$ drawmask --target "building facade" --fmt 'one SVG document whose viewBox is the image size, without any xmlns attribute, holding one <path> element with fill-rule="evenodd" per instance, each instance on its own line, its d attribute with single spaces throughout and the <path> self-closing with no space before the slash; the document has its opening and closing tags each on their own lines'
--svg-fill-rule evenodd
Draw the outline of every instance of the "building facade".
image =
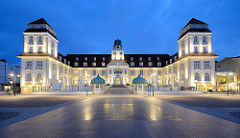
<svg viewBox="0 0 240 138">
<path fill-rule="evenodd" d="M 208 24 L 192 18 L 180 33 L 180 36 L 178 40 L 178 52 L 173 55 L 165 54 L 125 54 L 121 40 L 115 40 L 113 45 L 111 54 L 69 54 L 65 56 L 59 53 L 58 52 L 58 40 L 56 36 L 56 33 L 45 20 L 42 18 L 40 19 L 28 24 L 28 28 L 24 32 L 24 52 L 18 56 L 21 60 L 21 84 L 22 92 L 26 93 L 34 91 L 80 91 L 89 88 L 91 80 L 99 74 L 106 82 L 108 86 L 115 85 L 131 85 L 133 79 L 140 75 L 144 78 L 158 90 L 168 90 L 191 89 L 204 90 L 215 89 L 215 60 L 218 56 L 212 52 L 211 37 L 212 33 L 208 28 Z"/>
<path fill-rule="evenodd" d="M 240 58 L 239 56 L 237 57 L 226 57 L 221 60 L 221 61 L 216 64 L 216 81 L 217 91 L 239 91 L 240 89 L 240 79 L 239 81 L 240 73 L 240 69 L 239 71 L 240 65 Z"/>
<path fill-rule="evenodd" d="M 7 59 L 0 59 L 0 91 L 3 90 L 4 86 L 8 84 L 8 64 L 6 60 Z"/>
</svg>

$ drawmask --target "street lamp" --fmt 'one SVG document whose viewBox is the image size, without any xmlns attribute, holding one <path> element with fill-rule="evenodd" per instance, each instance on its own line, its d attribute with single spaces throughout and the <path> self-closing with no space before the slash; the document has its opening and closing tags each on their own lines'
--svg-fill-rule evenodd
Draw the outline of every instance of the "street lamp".
<svg viewBox="0 0 240 138">
<path fill-rule="evenodd" d="M 10 76 L 13 77 L 13 82 L 11 80 L 10 83 L 11 85 L 13 83 L 13 93 L 15 97 L 16 95 L 15 89 L 16 83 L 16 77 L 20 77 L 20 75 L 19 74 L 15 75 L 12 73 L 10 73 Z"/>
<path fill-rule="evenodd" d="M 197 82 L 198 80 L 193 81 L 195 82 L 196 86 L 195 90 L 197 91 Z"/>
</svg>

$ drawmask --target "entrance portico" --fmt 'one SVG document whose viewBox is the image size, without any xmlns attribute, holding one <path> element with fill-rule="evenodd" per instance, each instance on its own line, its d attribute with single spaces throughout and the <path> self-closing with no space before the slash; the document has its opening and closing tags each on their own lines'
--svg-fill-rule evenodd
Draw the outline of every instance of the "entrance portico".
<svg viewBox="0 0 240 138">
<path fill-rule="evenodd" d="M 109 76 L 108 80 L 107 80 L 109 84 L 114 85 L 123 85 L 127 83 L 129 83 L 129 75 L 128 77 L 129 66 L 126 62 L 122 61 L 114 61 L 110 62 L 107 66 L 108 70 L 108 76 Z"/>
</svg>

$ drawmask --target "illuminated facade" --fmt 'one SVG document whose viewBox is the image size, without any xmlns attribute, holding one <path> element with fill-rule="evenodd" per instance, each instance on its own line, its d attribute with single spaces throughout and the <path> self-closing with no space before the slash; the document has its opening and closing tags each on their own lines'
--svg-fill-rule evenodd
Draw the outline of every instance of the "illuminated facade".
<svg viewBox="0 0 240 138">
<path fill-rule="evenodd" d="M 18 56 L 21 60 L 21 86 L 24 93 L 35 91 L 80 91 L 88 89 L 91 81 L 95 77 L 99 74 L 104 79 L 108 85 L 131 85 L 133 79 L 140 75 L 146 79 L 149 83 L 153 84 L 156 90 L 167 90 L 192 89 L 197 87 L 197 90 L 202 90 L 215 89 L 215 60 L 218 56 L 212 52 L 211 37 L 212 32 L 208 29 L 208 25 L 205 23 L 195 19 L 191 19 L 181 32 L 178 41 L 178 52 L 171 56 L 168 54 L 125 54 L 124 51 L 121 40 L 115 39 L 111 54 L 69 54 L 65 56 L 58 53 L 58 40 L 55 32 L 45 20 L 42 18 L 29 24 L 27 29 L 24 33 L 24 52 Z"/>
</svg>

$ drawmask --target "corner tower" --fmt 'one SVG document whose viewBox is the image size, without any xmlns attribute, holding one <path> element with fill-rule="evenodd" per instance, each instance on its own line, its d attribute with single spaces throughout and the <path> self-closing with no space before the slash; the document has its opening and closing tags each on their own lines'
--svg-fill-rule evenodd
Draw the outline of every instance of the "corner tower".
<svg viewBox="0 0 240 138">
<path fill-rule="evenodd" d="M 114 41 L 114 45 L 112 50 L 111 59 L 114 60 L 124 60 L 124 51 L 121 40 L 118 39 Z"/>
</svg>

